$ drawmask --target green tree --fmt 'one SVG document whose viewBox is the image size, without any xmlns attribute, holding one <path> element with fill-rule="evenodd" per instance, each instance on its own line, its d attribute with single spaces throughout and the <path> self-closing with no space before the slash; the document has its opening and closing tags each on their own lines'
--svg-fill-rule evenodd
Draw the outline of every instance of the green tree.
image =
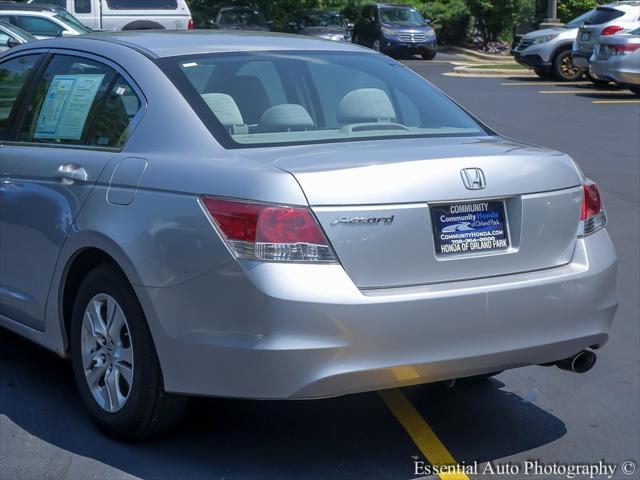
<svg viewBox="0 0 640 480">
<path fill-rule="evenodd" d="M 465 0 L 437 0 L 439 1 L 428 2 L 424 9 L 424 13 L 426 17 L 432 20 L 432 25 L 437 31 L 439 41 L 444 44 L 464 44 L 469 30 L 471 19 L 471 14 Z"/>
<path fill-rule="evenodd" d="M 475 21 L 475 25 L 483 39 L 485 44 L 491 41 L 498 41 L 503 34 L 512 32 L 519 19 L 519 15 L 525 0 L 467 0 L 466 3 Z"/>
</svg>

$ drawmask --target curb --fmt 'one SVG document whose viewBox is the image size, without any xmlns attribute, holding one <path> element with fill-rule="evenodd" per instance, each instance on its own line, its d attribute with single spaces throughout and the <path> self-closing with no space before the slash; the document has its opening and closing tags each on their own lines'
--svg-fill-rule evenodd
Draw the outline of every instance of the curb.
<svg viewBox="0 0 640 480">
<path fill-rule="evenodd" d="M 473 57 L 484 60 L 489 60 L 493 61 L 497 63 L 501 63 L 500 60 L 501 60 L 505 63 L 511 63 L 515 61 L 511 55 L 489 54 L 461 47 L 455 46 L 445 46 L 447 47 L 442 47 L 440 51 L 452 53 L 456 53 L 464 55 Z"/>
</svg>

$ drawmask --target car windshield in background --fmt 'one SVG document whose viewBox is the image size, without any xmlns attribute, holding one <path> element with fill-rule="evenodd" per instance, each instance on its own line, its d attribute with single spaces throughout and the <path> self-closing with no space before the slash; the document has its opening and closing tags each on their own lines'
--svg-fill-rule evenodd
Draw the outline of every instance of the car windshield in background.
<svg viewBox="0 0 640 480">
<path fill-rule="evenodd" d="M 485 136 L 486 131 L 448 98 L 406 67 L 388 58 L 372 54 L 348 52 L 266 52 L 262 53 L 215 54 L 163 59 L 161 65 L 221 144 L 228 148 L 296 144 L 306 144 L 386 138 L 457 136 Z"/>
<path fill-rule="evenodd" d="M 177 0 L 107 0 L 107 4 L 110 9 L 133 10 L 143 9 L 150 10 L 176 10 L 178 7 Z"/>
<path fill-rule="evenodd" d="M 301 25 L 304 27 L 341 27 L 345 26 L 345 22 L 341 15 L 333 13 L 314 12 L 305 14 L 301 18 Z"/>
<path fill-rule="evenodd" d="M 238 25 L 256 27 L 266 27 L 267 23 L 263 14 L 257 11 L 243 9 L 226 10 L 221 12 L 219 20 L 219 25 Z"/>
<path fill-rule="evenodd" d="M 570 29 L 571 28 L 578 28 L 580 27 L 594 14 L 595 10 L 591 10 L 575 18 L 566 24 L 565 23 L 564 28 Z"/>
<path fill-rule="evenodd" d="M 411 8 L 384 7 L 380 9 L 380 18 L 382 23 L 410 25 L 421 25 L 425 24 L 423 16 L 416 10 Z"/>
<path fill-rule="evenodd" d="M 624 15 L 625 12 L 611 8 L 604 8 L 600 7 L 595 10 L 593 15 L 584 23 L 587 25 L 600 25 L 611 21 Z"/>
<path fill-rule="evenodd" d="M 81 34 L 90 32 L 90 29 L 89 29 L 70 14 L 64 10 L 58 10 L 55 15 L 55 19 L 56 18 L 72 28 L 72 29 Z"/>
<path fill-rule="evenodd" d="M 10 33 L 26 41 L 34 41 L 38 38 L 29 33 L 24 30 L 18 28 L 8 22 L 0 21 L 0 25 L 5 31 Z"/>
</svg>

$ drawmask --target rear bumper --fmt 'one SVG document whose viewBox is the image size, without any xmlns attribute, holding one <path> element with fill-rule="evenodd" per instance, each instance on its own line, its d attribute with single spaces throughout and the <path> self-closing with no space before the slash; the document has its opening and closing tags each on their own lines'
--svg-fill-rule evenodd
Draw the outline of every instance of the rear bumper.
<svg viewBox="0 0 640 480">
<path fill-rule="evenodd" d="M 625 62 L 625 57 L 615 57 L 608 60 L 599 60 L 595 59 L 590 62 L 589 69 L 591 76 L 599 80 L 610 81 L 625 85 L 640 85 L 640 66 L 635 66 L 630 62 Z"/>
<path fill-rule="evenodd" d="M 593 52 L 582 51 L 572 50 L 572 61 L 574 66 L 582 70 L 589 70 L 589 60 Z"/>
<path fill-rule="evenodd" d="M 608 340 L 608 331 L 618 304 L 615 291 L 617 257 L 605 230 L 577 242 L 573 260 L 566 266 L 535 272 L 470 281 L 363 292 L 356 288 L 339 265 L 314 266 L 246 263 L 241 266 L 235 261 L 196 279 L 173 288 L 136 287 L 153 334 L 168 391 L 201 395 L 275 399 L 324 397 L 462 377 L 562 359 L 585 348 L 602 346 Z"/>
</svg>

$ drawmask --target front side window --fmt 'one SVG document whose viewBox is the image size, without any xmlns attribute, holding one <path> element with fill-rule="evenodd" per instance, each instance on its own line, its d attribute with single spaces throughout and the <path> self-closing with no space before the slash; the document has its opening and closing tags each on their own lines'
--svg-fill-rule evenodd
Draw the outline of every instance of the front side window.
<svg viewBox="0 0 640 480">
<path fill-rule="evenodd" d="M 111 68 L 100 63 L 83 58 L 63 55 L 57 55 L 49 64 L 28 106 L 18 137 L 18 141 L 72 145 L 90 145 L 104 147 L 118 147 L 123 144 L 131 121 L 140 107 L 139 99 L 134 104 L 130 97 L 135 94 L 122 78 Z"/>
<path fill-rule="evenodd" d="M 393 24 L 398 24 L 416 26 L 424 25 L 424 19 L 418 11 L 412 8 L 382 7 L 380 10 L 380 18 L 382 23 Z"/>
<path fill-rule="evenodd" d="M 139 9 L 152 10 L 176 10 L 178 7 L 177 0 L 107 0 L 107 5 L 109 9 L 116 10 L 135 10 Z"/>
<path fill-rule="evenodd" d="M 161 62 L 164 69 L 222 145 L 228 148 L 330 142 L 385 138 L 486 135 L 486 131 L 444 95 L 406 67 L 386 57 L 364 53 L 342 52 L 267 52 L 260 54 L 216 54 L 165 59 Z"/>
<path fill-rule="evenodd" d="M 20 92 L 24 88 L 28 78 L 39 59 L 41 55 L 28 55 L 3 62 L 0 66 L 0 140 L 5 140 L 8 133 L 10 116 L 16 104 Z"/>
<path fill-rule="evenodd" d="M 62 35 L 64 28 L 53 21 L 46 18 L 27 15 L 17 15 L 17 26 L 22 29 L 35 36 L 57 37 Z"/>
<path fill-rule="evenodd" d="M 74 0 L 74 9 L 76 13 L 80 14 L 84 14 L 91 13 L 91 0 Z"/>
</svg>

